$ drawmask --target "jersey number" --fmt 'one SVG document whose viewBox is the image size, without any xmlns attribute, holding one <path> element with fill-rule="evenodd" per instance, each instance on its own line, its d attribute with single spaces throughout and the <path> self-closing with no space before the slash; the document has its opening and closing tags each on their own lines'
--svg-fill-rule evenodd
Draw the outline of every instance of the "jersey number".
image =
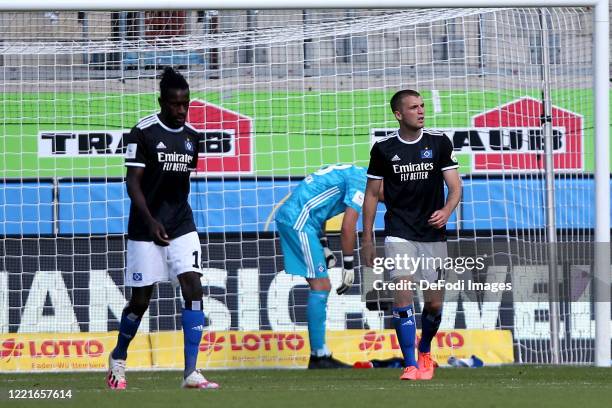
<svg viewBox="0 0 612 408">
<path fill-rule="evenodd" d="M 351 167 L 353 165 L 347 164 L 343 164 L 345 165 L 332 165 L 326 166 L 320 169 L 313 173 L 315 175 L 324 175 L 334 170 L 343 170 Z"/>
<path fill-rule="evenodd" d="M 199 268 L 199 258 L 198 260 L 199 253 L 198 251 L 194 251 L 193 253 L 194 259 L 194 264 L 192 266 L 195 268 Z"/>
</svg>

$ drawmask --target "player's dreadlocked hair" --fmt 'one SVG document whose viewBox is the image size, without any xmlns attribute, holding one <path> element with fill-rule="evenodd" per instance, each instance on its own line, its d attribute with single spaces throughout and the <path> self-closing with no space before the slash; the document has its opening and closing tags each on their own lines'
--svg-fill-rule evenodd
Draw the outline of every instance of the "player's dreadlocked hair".
<svg viewBox="0 0 612 408">
<path fill-rule="evenodd" d="M 189 89 L 189 86 L 183 75 L 182 75 L 171 67 L 165 67 L 161 76 L 160 87 L 160 94 L 162 99 L 166 99 L 169 89 Z"/>
<path fill-rule="evenodd" d="M 408 96 L 413 96 L 417 97 L 421 96 L 417 91 L 409 89 L 405 89 L 397 92 L 393 95 L 390 101 L 390 104 L 392 112 L 398 111 L 399 110 L 401 101 L 403 97 Z"/>
</svg>

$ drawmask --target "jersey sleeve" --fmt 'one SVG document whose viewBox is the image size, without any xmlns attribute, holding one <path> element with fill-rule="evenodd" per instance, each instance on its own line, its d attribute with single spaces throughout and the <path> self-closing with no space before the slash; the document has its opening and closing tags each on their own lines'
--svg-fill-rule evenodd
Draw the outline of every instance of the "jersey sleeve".
<svg viewBox="0 0 612 408">
<path fill-rule="evenodd" d="M 367 177 L 374 179 L 383 179 L 385 176 L 385 162 L 378 143 L 375 143 L 372 148 L 370 154 L 370 159 L 369 166 L 367 172 Z"/>
<path fill-rule="evenodd" d="M 200 151 L 203 151 L 204 147 L 202 136 L 200 133 L 197 133 L 194 138 L 193 140 L 194 146 L 194 154 L 193 158 L 189 164 L 189 170 L 194 171 L 197 169 L 197 168 L 198 159 Z"/>
<path fill-rule="evenodd" d="M 443 171 L 454 169 L 456 169 L 459 167 L 458 162 L 455 155 L 452 143 L 449 138 L 445 135 L 441 136 L 441 140 L 440 169 Z"/>
<path fill-rule="evenodd" d="M 346 190 L 346 193 L 344 199 L 344 204 L 348 207 L 352 208 L 360 214 L 362 208 L 365 196 L 362 185 L 361 187 L 353 183 L 350 183 Z"/>
<path fill-rule="evenodd" d="M 129 134 L 126 141 L 125 166 L 132 167 L 146 167 L 146 161 L 144 140 L 144 136 L 142 130 L 134 126 Z"/>
</svg>

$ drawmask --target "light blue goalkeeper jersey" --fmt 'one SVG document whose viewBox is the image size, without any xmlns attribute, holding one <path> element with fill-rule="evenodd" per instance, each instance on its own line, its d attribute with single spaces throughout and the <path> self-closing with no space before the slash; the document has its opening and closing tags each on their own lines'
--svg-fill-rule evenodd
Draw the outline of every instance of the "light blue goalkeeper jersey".
<svg viewBox="0 0 612 408">
<path fill-rule="evenodd" d="M 330 218 L 345 211 L 346 207 L 351 207 L 360 214 L 364 199 L 364 193 L 367 181 L 366 170 L 358 166 L 337 164 L 323 167 L 300 182 L 289 198 L 278 210 L 275 220 L 289 226 L 298 231 L 309 231 L 321 234 L 323 224 Z"/>
</svg>

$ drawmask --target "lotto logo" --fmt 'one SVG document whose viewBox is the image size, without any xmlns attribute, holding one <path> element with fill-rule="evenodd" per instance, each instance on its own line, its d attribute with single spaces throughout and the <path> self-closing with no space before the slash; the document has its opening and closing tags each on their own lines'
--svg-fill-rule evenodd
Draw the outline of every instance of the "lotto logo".
<svg viewBox="0 0 612 408">
<path fill-rule="evenodd" d="M 25 342 L 17 342 L 15 338 L 8 338 L 1 343 L 0 360 L 10 361 L 11 357 L 19 357 L 26 356 L 36 358 L 48 357 L 52 358 L 67 357 L 92 358 L 101 356 L 104 352 L 104 344 L 97 340 L 72 339 L 54 340 L 50 339 L 38 340 L 29 340 Z"/>
<path fill-rule="evenodd" d="M 225 342 L 225 336 L 217 336 L 215 332 L 208 332 L 203 335 L 202 341 L 198 349 L 202 352 L 208 352 L 208 354 L 214 352 L 219 351 L 223 349 L 223 345 L 221 344 Z"/>
<path fill-rule="evenodd" d="M 374 352 L 380 350 L 400 350 L 399 340 L 394 332 L 386 336 L 375 331 L 369 331 L 364 334 L 362 341 L 358 344 L 359 351 Z M 440 331 L 433 337 L 432 344 L 439 349 L 453 349 L 458 350 L 464 347 L 466 340 L 460 332 L 456 331 L 450 331 L 448 332 Z M 416 336 L 417 344 L 420 339 L 420 335 Z"/>
<path fill-rule="evenodd" d="M 223 335 L 213 332 L 209 332 L 204 334 L 199 347 L 200 352 L 205 352 L 209 354 L 223 350 L 227 345 L 227 349 L 233 351 L 256 352 L 263 350 L 277 352 L 285 350 L 294 351 L 302 350 L 305 344 L 305 340 L 300 334 L 294 333 L 265 332 L 261 333 L 249 332 L 245 333 L 235 332 L 227 332 Z"/>
<path fill-rule="evenodd" d="M 133 277 L 132 275 L 133 280 L 138 282 L 141 281 L 142 281 L 142 274 L 140 273 L 133 273 Z"/>
<path fill-rule="evenodd" d="M 9 338 L 2 342 L 2 348 L 0 351 L 0 360 L 10 361 L 11 357 L 20 357 L 24 348 L 24 344 L 20 342 L 16 342 L 14 338 Z"/>
<path fill-rule="evenodd" d="M 374 351 L 379 350 L 383 348 L 383 343 L 385 339 L 385 335 L 378 335 L 373 331 L 367 332 L 364 336 L 363 341 L 359 345 L 359 349 L 362 351 Z"/>
</svg>

